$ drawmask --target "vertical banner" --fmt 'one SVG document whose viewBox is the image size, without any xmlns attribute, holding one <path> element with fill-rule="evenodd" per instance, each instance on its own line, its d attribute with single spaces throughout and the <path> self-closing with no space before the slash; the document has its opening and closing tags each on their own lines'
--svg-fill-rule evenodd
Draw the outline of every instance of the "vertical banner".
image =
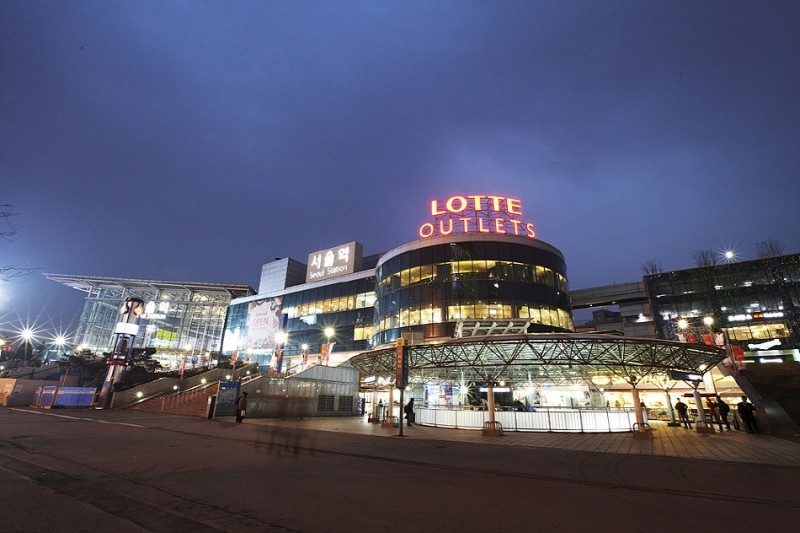
<svg viewBox="0 0 800 533">
<path fill-rule="evenodd" d="M 273 350 L 276 348 L 275 335 L 281 328 L 281 309 L 282 297 L 277 297 L 258 301 L 250 302 L 246 322 L 246 336 L 244 344 L 247 350 L 257 351 L 258 350 Z"/>
<path fill-rule="evenodd" d="M 409 360 L 408 351 L 408 346 L 405 345 L 405 339 L 399 338 L 401 339 L 397 339 L 396 352 L 397 357 L 396 362 L 396 373 L 395 386 L 402 389 L 406 387 L 408 383 L 408 364 Z"/>
</svg>

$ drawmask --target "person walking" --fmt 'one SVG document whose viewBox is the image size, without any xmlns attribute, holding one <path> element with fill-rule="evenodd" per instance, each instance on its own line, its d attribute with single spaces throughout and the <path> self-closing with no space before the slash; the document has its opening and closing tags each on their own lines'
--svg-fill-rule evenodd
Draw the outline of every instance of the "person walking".
<svg viewBox="0 0 800 533">
<path fill-rule="evenodd" d="M 241 424 L 246 414 L 247 402 L 247 392 L 243 392 L 237 400 L 235 407 L 236 422 Z"/>
<path fill-rule="evenodd" d="M 414 418 L 414 400 L 415 399 L 411 398 L 404 408 L 405 416 L 407 420 L 407 426 L 413 426 Z"/>
<path fill-rule="evenodd" d="M 691 429 L 691 423 L 688 416 L 688 406 L 683 402 L 679 399 L 675 405 L 675 409 L 679 415 L 680 422 L 683 423 L 685 429 Z"/>
<path fill-rule="evenodd" d="M 730 406 L 717 395 L 716 397 L 719 414 L 721 420 L 725 425 L 727 430 L 731 430 L 730 423 L 728 418 L 730 411 Z"/>
<path fill-rule="evenodd" d="M 741 397 L 742 401 L 737 406 L 738 412 L 747 432 L 756 434 L 759 433 L 755 406 L 749 402 L 747 396 L 744 395 Z"/>
<path fill-rule="evenodd" d="M 721 421 L 718 405 L 713 399 L 709 398 L 707 401 L 708 408 L 710 415 L 711 423 L 712 427 L 715 421 L 718 425 L 721 433 L 723 431 L 722 424 L 722 419 Z"/>
</svg>

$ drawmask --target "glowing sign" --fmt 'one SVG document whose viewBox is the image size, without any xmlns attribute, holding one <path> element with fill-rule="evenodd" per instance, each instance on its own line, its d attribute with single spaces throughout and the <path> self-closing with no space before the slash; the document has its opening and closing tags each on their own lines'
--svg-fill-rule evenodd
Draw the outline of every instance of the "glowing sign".
<svg viewBox="0 0 800 533">
<path fill-rule="evenodd" d="M 527 237 L 531 239 L 535 238 L 533 223 L 521 221 L 521 200 L 504 196 L 490 195 L 454 195 L 441 202 L 437 199 L 431 202 L 430 214 L 434 217 L 434 222 L 424 222 L 419 229 L 419 236 L 424 239 L 436 236 L 444 236 L 456 233 L 464 233 L 504 234 Z"/>
<path fill-rule="evenodd" d="M 329 249 L 311 253 L 308 258 L 308 265 L 306 273 L 306 282 L 318 281 L 329 278 L 352 273 L 357 271 L 361 268 L 362 252 L 362 245 L 356 242 L 352 242 Z"/>
</svg>

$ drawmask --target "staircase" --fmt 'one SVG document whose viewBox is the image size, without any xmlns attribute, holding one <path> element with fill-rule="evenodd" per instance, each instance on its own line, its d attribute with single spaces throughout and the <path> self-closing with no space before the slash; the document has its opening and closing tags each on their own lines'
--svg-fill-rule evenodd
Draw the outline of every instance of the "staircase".
<svg viewBox="0 0 800 533">
<path fill-rule="evenodd" d="M 787 436 L 800 441 L 800 362 L 785 362 L 780 364 L 757 364 L 749 365 L 734 376 L 738 385 L 751 399 L 760 398 L 763 410 L 773 435 L 778 436 Z"/>
<path fill-rule="evenodd" d="M 126 409 L 143 412 L 151 412 L 164 413 L 182 416 L 189 416 L 202 418 L 206 418 L 208 406 L 209 397 L 216 392 L 217 388 L 216 383 L 198 387 L 177 393 L 171 394 L 166 394 L 143 400 L 128 407 Z"/>
</svg>

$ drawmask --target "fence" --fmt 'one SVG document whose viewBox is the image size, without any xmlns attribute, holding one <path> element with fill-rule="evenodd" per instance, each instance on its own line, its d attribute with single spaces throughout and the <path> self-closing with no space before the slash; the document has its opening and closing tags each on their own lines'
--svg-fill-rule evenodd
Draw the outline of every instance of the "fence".
<svg viewBox="0 0 800 533">
<path fill-rule="evenodd" d="M 501 423 L 504 431 L 535 432 L 620 432 L 630 431 L 636 420 L 634 409 L 594 409 L 590 408 L 582 409 L 547 407 L 537 407 L 535 411 L 495 411 L 494 421 Z M 485 422 L 489 421 L 489 413 L 485 410 L 457 409 L 439 409 L 429 408 L 415 408 L 417 423 L 428 426 L 463 429 L 482 429 Z"/>
<path fill-rule="evenodd" d="M 32 405 L 34 407 L 44 408 L 63 407 L 68 408 L 91 407 L 94 403 L 96 392 L 95 387 L 71 387 L 45 386 L 37 388 Z"/>
</svg>

